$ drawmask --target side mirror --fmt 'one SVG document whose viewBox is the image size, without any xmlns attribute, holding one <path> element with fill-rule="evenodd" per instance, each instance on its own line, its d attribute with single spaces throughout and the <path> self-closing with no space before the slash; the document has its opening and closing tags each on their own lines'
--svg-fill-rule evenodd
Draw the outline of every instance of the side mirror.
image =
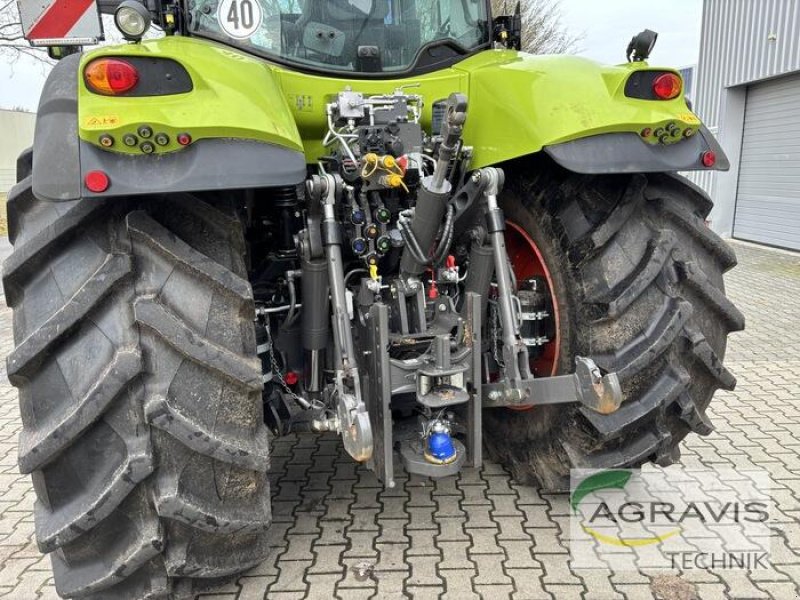
<svg viewBox="0 0 800 600">
<path fill-rule="evenodd" d="M 656 43 L 659 34 L 649 29 L 646 29 L 633 37 L 627 48 L 626 55 L 628 62 L 640 62 L 648 59 Z"/>
<path fill-rule="evenodd" d="M 513 15 L 498 16 L 493 19 L 493 29 L 494 41 L 503 45 L 507 48 L 519 51 L 522 49 L 522 26 L 521 3 L 518 1 Z"/>
</svg>

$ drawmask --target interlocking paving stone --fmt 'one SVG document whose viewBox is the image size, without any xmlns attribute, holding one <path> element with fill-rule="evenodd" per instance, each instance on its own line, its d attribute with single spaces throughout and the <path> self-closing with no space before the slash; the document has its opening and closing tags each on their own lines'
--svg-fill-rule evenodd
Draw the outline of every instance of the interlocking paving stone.
<svg viewBox="0 0 800 600">
<path fill-rule="evenodd" d="M 588 571 L 572 569 L 569 551 L 569 505 L 565 496 L 547 494 L 515 482 L 501 465 L 487 462 L 481 470 L 467 470 L 458 477 L 432 482 L 416 476 L 397 476 L 395 489 L 384 490 L 373 474 L 349 460 L 335 435 L 301 435 L 274 440 L 271 471 L 274 522 L 270 534 L 271 553 L 266 561 L 232 582 L 197 595 L 204 600 L 248 600 L 306 598 L 353 600 L 405 598 L 448 600 L 540 599 L 629 600 L 654 598 L 653 583 L 659 572 L 648 570 L 601 569 Z M 691 434 L 684 445 L 682 461 L 687 467 L 704 468 L 710 465 L 765 469 L 771 477 L 773 536 L 770 569 L 762 571 L 674 571 L 703 600 L 730 598 L 800 599 L 800 327 L 800 256 L 734 243 L 741 264 L 726 277 L 729 295 L 748 317 L 747 331 L 731 336 L 726 365 L 740 380 L 734 393 L 719 392 L 708 412 L 717 430 L 705 439 Z M 16 462 L 16 440 L 21 429 L 16 392 L 6 381 L 0 381 L 0 596 L 21 600 L 56 600 L 49 559 L 40 555 L 34 541 L 33 493 L 29 478 L 18 473 Z M 12 348 L 11 311 L 0 301 L 0 349 L 6 353 Z M 624 549 L 614 556 L 618 566 L 634 557 Z"/>
</svg>

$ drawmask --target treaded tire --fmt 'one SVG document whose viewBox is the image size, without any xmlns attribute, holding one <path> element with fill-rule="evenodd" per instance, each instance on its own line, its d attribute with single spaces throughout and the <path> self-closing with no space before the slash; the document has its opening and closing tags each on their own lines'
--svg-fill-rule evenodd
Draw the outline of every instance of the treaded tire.
<svg viewBox="0 0 800 600">
<path fill-rule="evenodd" d="M 665 466 L 679 459 L 679 443 L 691 430 L 705 436 L 714 429 L 704 413 L 716 389 L 732 390 L 737 380 L 722 364 L 728 333 L 744 329 L 744 317 L 724 295 L 723 274 L 737 263 L 732 249 L 704 225 L 713 204 L 705 193 L 682 177 L 662 174 L 623 176 L 585 176 L 573 174 L 543 160 L 513 163 L 506 171 L 511 174 L 501 200 L 507 219 L 523 227 L 540 248 L 552 276 L 561 319 L 558 372 L 573 372 L 575 355 L 592 357 L 601 368 L 619 373 L 624 395 L 622 407 L 607 417 L 573 405 L 535 408 L 524 412 L 502 409 L 484 410 L 485 441 L 491 455 L 510 469 L 516 479 L 554 490 L 569 489 L 569 468 L 635 467 L 651 460 Z"/>
<path fill-rule="evenodd" d="M 85 200 L 62 203 L 41 202 L 31 191 L 31 151 L 25 152 L 18 161 L 18 185 L 9 193 L 8 212 L 13 253 L 3 267 L 7 302 L 13 309 L 15 348 L 7 360 L 9 379 L 18 389 L 23 423 L 19 451 L 20 470 L 31 474 L 37 498 L 35 506 L 36 538 L 41 551 L 51 553 L 56 588 L 61 597 L 135 600 L 189 596 L 196 580 L 229 576 L 261 562 L 268 551 L 266 532 L 270 522 L 267 433 L 263 421 L 261 370 L 256 354 L 253 300 L 244 265 L 244 238 L 234 207 L 227 200 L 178 195 L 144 199 Z"/>
</svg>

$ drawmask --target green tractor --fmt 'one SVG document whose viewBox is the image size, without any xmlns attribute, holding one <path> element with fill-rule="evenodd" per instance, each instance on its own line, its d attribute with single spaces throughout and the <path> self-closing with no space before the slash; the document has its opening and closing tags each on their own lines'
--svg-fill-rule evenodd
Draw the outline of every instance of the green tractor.
<svg viewBox="0 0 800 600">
<path fill-rule="evenodd" d="M 731 249 L 705 226 L 711 200 L 676 172 L 728 168 L 723 151 L 684 100 L 680 74 L 646 63 L 657 35 L 647 30 L 630 41 L 627 64 L 606 66 L 575 56 L 533 56 L 520 51 L 520 15 L 492 16 L 488 0 L 169 0 L 78 2 L 20 0 L 29 40 L 61 58 L 43 88 L 33 148 L 22 154 L 7 209 L 14 252 L 4 265 L 4 287 L 13 315 L 16 347 L 8 359 L 8 377 L 19 390 L 23 426 L 19 450 L 20 469 L 33 475 L 37 545 L 51 555 L 57 590 L 63 598 L 132 599 L 179 597 L 203 579 L 231 576 L 264 560 L 271 517 L 268 477 L 270 437 L 296 432 L 337 432 L 347 452 L 391 489 L 402 472 L 438 479 L 481 466 L 483 448 L 518 480 L 553 490 L 567 490 L 570 469 L 667 465 L 679 459 L 679 443 L 689 432 L 710 433 L 706 410 L 716 389 L 733 389 L 736 380 L 723 365 L 727 336 L 745 323 L 724 292 L 723 274 L 737 262 Z M 110 14 L 128 43 L 78 53 L 76 46 L 101 38 L 98 11 Z M 152 22 L 167 35 L 141 41 Z"/>
</svg>

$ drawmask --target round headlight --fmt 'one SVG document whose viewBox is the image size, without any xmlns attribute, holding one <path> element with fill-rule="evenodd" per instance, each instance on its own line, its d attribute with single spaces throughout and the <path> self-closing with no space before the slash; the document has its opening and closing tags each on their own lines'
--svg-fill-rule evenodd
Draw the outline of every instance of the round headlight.
<svg viewBox="0 0 800 600">
<path fill-rule="evenodd" d="M 149 28 L 151 23 L 151 16 L 146 7 L 136 0 L 126 0 L 119 5 L 114 15 L 115 24 L 125 39 L 135 41 L 140 40 Z"/>
</svg>

